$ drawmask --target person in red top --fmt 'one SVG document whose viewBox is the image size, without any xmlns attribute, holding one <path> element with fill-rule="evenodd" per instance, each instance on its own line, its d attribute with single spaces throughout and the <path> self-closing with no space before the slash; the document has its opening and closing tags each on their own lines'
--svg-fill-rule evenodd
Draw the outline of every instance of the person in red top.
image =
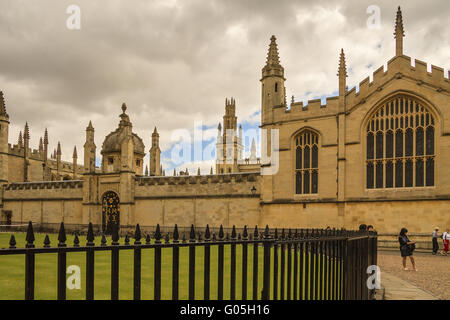
<svg viewBox="0 0 450 320">
<path fill-rule="evenodd" d="M 442 236 L 444 247 L 442 252 L 440 253 L 443 255 L 447 255 L 448 251 L 449 251 L 449 247 L 450 237 L 449 229 L 447 227 L 446 232 L 444 232 Z"/>
</svg>

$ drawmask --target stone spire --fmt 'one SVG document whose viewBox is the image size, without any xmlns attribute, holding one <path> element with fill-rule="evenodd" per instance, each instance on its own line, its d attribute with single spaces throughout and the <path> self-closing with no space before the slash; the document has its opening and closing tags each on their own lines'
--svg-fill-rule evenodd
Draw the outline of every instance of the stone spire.
<svg viewBox="0 0 450 320">
<path fill-rule="evenodd" d="M 173 174 L 173 176 L 176 176 L 176 169 L 174 169 Z"/>
<path fill-rule="evenodd" d="M 44 145 L 48 145 L 48 141 L 49 143 L 48 138 L 48 132 L 46 127 L 44 135 Z"/>
<path fill-rule="evenodd" d="M 148 176 L 148 165 L 146 165 L 145 170 L 145 176 Z"/>
<path fill-rule="evenodd" d="M 279 56 L 278 49 L 275 36 L 272 36 L 270 40 L 269 50 L 267 56 L 266 64 L 262 69 L 262 76 L 261 80 L 262 86 L 262 102 L 261 123 L 262 125 L 273 122 L 273 113 L 272 111 L 274 107 L 286 107 L 286 92 L 285 85 L 284 68 L 281 66 Z"/>
<path fill-rule="evenodd" d="M 341 49 L 340 57 L 339 61 L 339 65 L 338 74 L 337 74 L 339 78 L 339 95 L 345 95 L 346 91 L 346 84 L 347 72 L 346 65 L 345 54 L 343 49 Z"/>
<path fill-rule="evenodd" d="M 9 118 L 9 116 L 6 111 L 6 106 L 4 96 L 2 91 L 0 91 L 0 115 L 5 117 L 8 118 Z"/>
<path fill-rule="evenodd" d="M 40 137 L 39 144 L 39 152 L 42 152 L 43 150 L 43 141 L 42 137 Z"/>
<path fill-rule="evenodd" d="M 44 138 L 43 142 L 44 146 L 43 150 L 44 152 L 44 163 L 47 164 L 48 154 L 48 132 L 46 127 L 44 134 Z M 44 173 L 44 180 L 46 180 L 45 172 Z M 45 170 L 45 168 L 43 169 Z"/>
<path fill-rule="evenodd" d="M 403 25 L 402 13 L 399 5 L 396 17 L 395 30 L 394 34 L 396 41 L 396 56 L 400 56 L 403 55 L 403 38 L 405 35 Z"/>
<path fill-rule="evenodd" d="M 197 175 L 201 175 L 200 168 L 199 166 L 198 168 Z"/>
<path fill-rule="evenodd" d="M 257 158 L 256 157 L 256 149 L 255 140 L 254 138 L 252 139 L 251 148 L 250 161 L 251 163 L 256 162 Z"/>
<path fill-rule="evenodd" d="M 347 74 L 346 63 L 345 54 L 343 49 L 341 49 L 341 51 L 339 61 L 339 67 L 337 77 L 338 75 L 339 83 L 339 109 L 341 112 L 345 111 L 346 105 L 345 98 L 347 90 L 346 82 Z"/>
<path fill-rule="evenodd" d="M 94 173 L 95 171 L 95 160 L 96 146 L 94 140 L 94 128 L 91 121 L 90 121 L 87 128 L 86 129 L 86 140 L 84 146 L 84 165 L 85 173 Z"/>
<path fill-rule="evenodd" d="M 156 127 L 156 125 L 152 134 L 152 146 L 150 150 L 149 149 L 150 157 L 150 176 L 161 176 L 162 172 L 162 167 L 160 161 L 161 151 L 159 145 L 159 137 L 160 137 Z"/>
<path fill-rule="evenodd" d="M 24 143 L 25 145 L 25 141 L 30 139 L 30 137 L 28 124 L 27 121 L 25 126 L 24 133 Z"/>
<path fill-rule="evenodd" d="M 27 182 L 29 181 L 29 171 L 28 171 L 30 163 L 29 162 L 29 145 L 30 137 L 28 124 L 26 121 L 24 132 L 24 136 L 23 134 L 24 139 L 23 143 L 24 151 L 24 181 Z"/>
<path fill-rule="evenodd" d="M 94 131 L 94 128 L 91 121 L 89 121 L 88 127 L 85 129 L 88 131 Z"/>
<path fill-rule="evenodd" d="M 22 131 L 19 132 L 18 142 L 18 146 L 19 148 L 23 148 L 23 144 Z"/>
<path fill-rule="evenodd" d="M 213 168 L 211 165 L 210 171 L 210 175 L 213 175 Z"/>
<path fill-rule="evenodd" d="M 276 40 L 276 38 L 273 34 L 270 41 L 269 49 L 267 57 L 266 66 L 279 66 L 280 64 L 280 62 L 278 50 Z"/>
<path fill-rule="evenodd" d="M 73 157 L 73 179 L 75 180 L 77 177 L 77 172 L 78 168 L 77 163 L 77 151 L 76 146 L 74 146 Z"/>
<path fill-rule="evenodd" d="M 62 155 L 60 142 L 58 140 L 56 155 L 57 166 L 57 170 L 56 177 L 57 175 L 57 180 L 61 180 L 62 166 L 61 159 L 61 155 Z"/>
</svg>

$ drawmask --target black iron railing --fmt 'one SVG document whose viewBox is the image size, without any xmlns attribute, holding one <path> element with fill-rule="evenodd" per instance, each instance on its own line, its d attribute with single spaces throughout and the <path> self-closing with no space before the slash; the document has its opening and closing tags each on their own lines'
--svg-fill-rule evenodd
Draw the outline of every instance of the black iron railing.
<svg viewBox="0 0 450 320">
<path fill-rule="evenodd" d="M 377 249 L 377 233 L 361 231 L 305 229 L 272 230 L 267 226 L 261 234 L 256 226 L 251 234 L 245 226 L 240 234 L 234 226 L 226 235 L 222 226 L 218 230 L 217 235 L 207 226 L 204 232 L 197 232 L 192 225 L 188 237 L 184 232 L 182 238 L 176 225 L 171 233 L 162 234 L 160 225 L 156 226 L 152 237 L 149 233 L 143 238 L 140 226 L 135 227 L 133 245 L 127 232 L 121 245 L 117 227 L 113 231 L 111 244 L 107 245 L 106 237 L 102 234 L 100 245 L 95 245 L 94 225 L 88 224 L 85 245 L 80 245 L 80 239 L 76 233 L 72 246 L 68 247 L 64 223 L 60 224 L 57 246 L 51 247 L 48 234 L 45 238 L 43 247 L 36 248 L 33 226 L 30 221 L 27 231 L 25 248 L 18 248 L 13 234 L 10 239 L 9 248 L 0 250 L 0 255 L 25 255 L 25 299 L 30 300 L 34 299 L 35 278 L 35 254 L 57 253 L 57 299 L 66 300 L 66 282 L 67 252 L 86 252 L 86 300 L 94 300 L 94 274 L 95 252 L 106 251 L 111 252 L 111 300 L 119 299 L 119 251 L 124 250 L 133 250 L 133 297 L 137 300 L 141 300 L 142 284 L 141 278 L 142 260 L 142 250 L 154 249 L 154 279 L 153 288 L 155 300 L 161 300 L 161 290 L 162 276 L 161 272 L 162 260 L 161 249 L 166 248 L 172 249 L 172 300 L 179 300 L 180 248 L 188 248 L 188 299 L 193 300 L 196 295 L 196 282 L 203 281 L 203 299 L 210 300 L 212 290 L 216 290 L 218 300 L 224 299 L 224 249 L 230 250 L 229 271 L 229 298 L 234 301 L 237 297 L 237 285 L 240 280 L 241 299 L 286 300 L 360 300 L 370 299 L 374 292 L 367 287 L 367 269 L 369 265 L 376 265 Z M 213 275 L 211 271 L 211 249 L 217 246 L 217 274 Z M 203 265 L 199 266 L 196 257 L 196 250 L 203 250 Z M 262 288 L 259 287 L 258 274 L 260 263 L 262 263 L 263 279 Z M 236 274 L 238 254 L 241 259 L 241 278 L 237 278 Z M 196 271 L 198 267 L 203 268 L 203 279 L 196 279 Z M 211 288 L 211 280 L 213 276 L 217 276 L 217 288 Z M 248 282 L 252 284 L 252 295 L 248 296 Z M 253 259 L 252 270 L 248 270 L 248 260 Z M 263 261 L 259 262 L 261 249 Z M 253 253 L 249 258 L 249 246 Z"/>
</svg>

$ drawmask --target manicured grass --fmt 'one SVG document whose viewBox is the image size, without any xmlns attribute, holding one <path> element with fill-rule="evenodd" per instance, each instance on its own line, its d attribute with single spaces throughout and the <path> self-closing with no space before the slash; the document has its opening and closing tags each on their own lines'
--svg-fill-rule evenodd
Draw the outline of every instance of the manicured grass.
<svg viewBox="0 0 450 320">
<path fill-rule="evenodd" d="M 9 256 L 0 256 L 0 300 L 24 299 L 25 255 L 11 255 Z M 52 300 L 57 298 L 57 253 L 36 255 L 35 299 Z M 96 251 L 95 258 L 94 295 L 95 299 L 110 299 L 111 255 L 110 251 Z M 133 250 L 120 250 L 119 299 L 133 299 Z M 142 254 L 142 299 L 153 299 L 154 276 L 154 249 L 143 249 Z M 172 293 L 172 248 L 162 248 L 162 285 L 161 291 L 162 299 L 171 299 Z M 67 290 L 67 299 L 85 299 L 85 252 L 76 253 L 67 253 L 67 266 L 76 265 L 81 268 L 81 290 Z M 179 299 L 188 299 L 188 285 L 189 275 L 188 271 L 189 251 L 188 247 L 181 247 L 180 254 Z M 204 252 L 203 247 L 196 247 L 195 299 L 203 299 L 203 275 Z M 210 295 L 211 299 L 217 299 L 218 267 L 218 246 L 211 245 L 211 258 Z M 224 299 L 230 299 L 230 245 L 224 245 Z M 241 299 L 242 269 L 242 245 L 236 245 L 236 299 Z M 248 269 L 247 298 L 251 300 L 253 293 L 253 245 L 248 245 Z M 263 281 L 263 249 L 260 245 L 258 249 L 258 298 L 260 298 Z M 7 233 L 0 233 L 0 248 L 8 248 L 11 234 Z M 15 233 L 17 247 L 25 247 L 25 233 Z M 37 248 L 43 245 L 45 234 L 35 234 Z M 271 288 L 273 288 L 273 250 L 271 251 Z M 57 235 L 49 235 L 53 247 L 57 244 Z M 70 246 L 73 242 L 73 236 L 68 236 L 67 242 Z M 81 236 L 79 244 L 84 245 L 85 239 Z M 100 238 L 95 238 L 96 245 L 100 243 Z M 285 285 L 285 298 L 287 294 L 287 285 Z M 286 256 L 286 274 L 287 272 L 287 254 Z M 279 271 L 279 284 L 281 271 Z M 123 244 L 123 238 L 119 241 Z M 305 260 L 309 257 L 305 255 Z"/>
</svg>

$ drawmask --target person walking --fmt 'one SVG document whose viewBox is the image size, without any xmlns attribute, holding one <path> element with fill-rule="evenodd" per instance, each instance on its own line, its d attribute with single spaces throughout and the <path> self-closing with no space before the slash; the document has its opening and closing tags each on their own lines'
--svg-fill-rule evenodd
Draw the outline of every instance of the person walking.
<svg viewBox="0 0 450 320">
<path fill-rule="evenodd" d="M 414 259 L 412 255 L 415 248 L 415 242 L 411 242 L 407 236 L 408 231 L 406 228 L 402 228 L 399 235 L 399 239 L 401 255 L 402 258 L 403 270 L 409 270 L 406 266 L 406 258 L 409 257 L 414 271 L 417 271 Z"/>
<path fill-rule="evenodd" d="M 439 249 L 438 238 L 438 232 L 439 228 L 437 227 L 436 227 L 432 234 L 432 245 L 433 249 L 432 254 L 435 255 L 436 255 Z"/>
<path fill-rule="evenodd" d="M 447 255 L 448 251 L 449 251 L 449 247 L 450 237 L 449 229 L 447 228 L 445 232 L 444 232 L 442 236 L 443 242 L 444 247 L 441 253 L 443 255 Z"/>
</svg>

